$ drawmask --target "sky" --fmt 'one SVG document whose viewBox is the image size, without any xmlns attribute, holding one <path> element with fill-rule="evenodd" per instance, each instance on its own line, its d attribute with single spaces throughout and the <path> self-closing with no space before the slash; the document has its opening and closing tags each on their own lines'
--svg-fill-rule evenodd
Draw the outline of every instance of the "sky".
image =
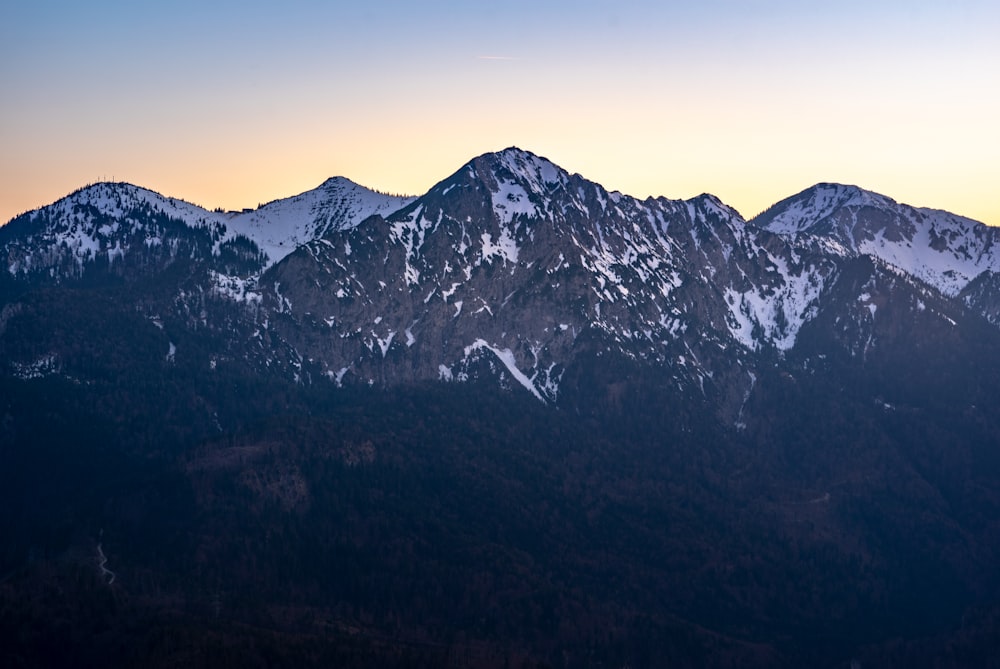
<svg viewBox="0 0 1000 669">
<path fill-rule="evenodd" d="M 854 184 L 916 206 L 934 206 L 1000 226 L 1000 4 L 994 0 L 793 2 L 782 0 L 618 1 L 392 1 L 174 2 L 9 0 L 0 5 L 0 222 L 49 203 L 86 184 L 106 180 L 125 181 L 210 208 L 242 209 L 311 189 L 335 175 L 387 193 L 421 194 L 479 154 L 517 145 L 610 188 L 638 197 L 688 198 L 709 191 L 748 217 L 820 181 Z"/>
</svg>

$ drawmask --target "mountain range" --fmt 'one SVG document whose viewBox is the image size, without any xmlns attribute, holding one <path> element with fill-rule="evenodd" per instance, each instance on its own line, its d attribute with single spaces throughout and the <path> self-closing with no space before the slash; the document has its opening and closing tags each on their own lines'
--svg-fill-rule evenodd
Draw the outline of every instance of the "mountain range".
<svg viewBox="0 0 1000 669">
<path fill-rule="evenodd" d="M 239 666 L 249 636 L 291 665 L 321 657 L 350 666 L 442 666 L 509 666 L 513 661 L 564 666 L 697 666 L 847 666 L 855 662 L 994 667 L 999 611 L 1000 416 L 994 400 L 1000 376 L 1000 230 L 948 212 L 912 207 L 854 186 L 820 183 L 747 220 L 711 194 L 685 200 L 639 199 L 612 191 L 524 150 L 512 148 L 477 157 L 418 197 L 379 194 L 338 176 L 303 194 L 240 212 L 211 211 L 125 183 L 94 184 L 0 226 L 0 357 L 8 547 L 0 564 L 11 661 L 64 663 L 37 649 L 55 637 L 91 660 L 112 647 L 129 649 L 118 664 L 204 659 L 124 622 L 150 619 Z M 107 638 L 83 633 L 78 611 L 32 635 L 56 604 L 30 594 L 38 582 L 57 590 L 72 581 L 79 601 L 101 609 Z M 110 558 L 113 531 L 119 547 L 114 583 L 79 554 Z M 319 573 L 343 552 L 357 561 L 343 581 Z M 220 618 L 219 592 L 242 603 Z M 301 578 L 286 576 L 278 564 L 298 561 Z M 233 594 L 263 582 L 258 601 Z"/>
<path fill-rule="evenodd" d="M 418 198 L 381 195 L 339 177 L 312 191 L 241 213 L 212 212 L 126 184 L 97 184 L 10 222 L 1 235 L 10 283 L 39 282 L 61 285 L 95 276 L 152 278 L 180 259 L 200 261 L 192 289 L 175 291 L 170 304 L 145 305 L 151 324 L 185 312 L 185 330 L 214 317 L 201 304 L 224 301 L 238 308 L 255 347 L 242 336 L 224 351 L 250 367 L 278 369 L 296 378 L 344 383 L 393 383 L 422 379 L 463 379 L 481 360 L 507 382 L 522 386 L 543 402 L 557 400 L 561 378 L 580 354 L 601 349 L 655 364 L 679 384 L 709 385 L 722 395 L 735 386 L 747 391 L 757 358 L 769 352 L 780 356 L 793 349 L 803 328 L 830 310 L 848 310 L 855 333 L 842 343 L 854 354 L 879 344 L 868 335 L 878 317 L 879 283 L 906 284 L 912 307 L 950 323 L 957 314 L 974 314 L 996 322 L 998 302 L 994 278 L 1000 256 L 992 251 L 999 232 L 982 224 L 944 212 L 910 207 L 855 187 L 822 183 L 779 203 L 749 222 L 710 194 L 688 200 L 636 199 L 606 189 L 528 152 L 510 149 L 477 158 Z M 871 279 L 850 296 L 837 293 L 847 268 L 871 262 Z M 38 361 L 23 358 L 8 363 L 29 370 Z M 58 350 L 40 352 L 40 356 L 58 361 Z"/>
</svg>

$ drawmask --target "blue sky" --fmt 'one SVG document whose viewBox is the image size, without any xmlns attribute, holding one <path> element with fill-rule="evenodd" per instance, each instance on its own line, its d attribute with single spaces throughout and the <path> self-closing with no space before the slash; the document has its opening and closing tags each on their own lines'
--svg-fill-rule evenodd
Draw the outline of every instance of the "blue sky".
<svg viewBox="0 0 1000 669">
<path fill-rule="evenodd" d="M 115 177 L 208 206 L 239 208 L 304 191 L 337 174 L 391 192 L 421 193 L 475 155 L 517 144 L 608 186 L 638 196 L 691 197 L 707 190 L 749 215 L 820 180 L 853 183 L 913 204 L 940 207 L 1000 225 L 1000 128 L 1000 8 L 996 2 L 740 2 L 390 2 L 344 3 L 176 2 L 172 4 L 31 2 L 5 3 L 0 19 L 0 221 L 53 200 L 86 183 Z"/>
</svg>

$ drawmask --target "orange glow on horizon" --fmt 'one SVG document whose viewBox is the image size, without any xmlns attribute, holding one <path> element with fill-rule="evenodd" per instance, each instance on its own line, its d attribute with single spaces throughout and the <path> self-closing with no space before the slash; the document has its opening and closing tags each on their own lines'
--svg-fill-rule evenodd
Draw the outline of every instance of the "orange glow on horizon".
<svg viewBox="0 0 1000 669">
<path fill-rule="evenodd" d="M 25 179 L 23 174 L 0 170 L 0 178 L 9 190 L 0 201 L 0 220 L 6 222 L 19 214 L 46 205 L 90 183 L 101 181 L 124 181 L 210 209 L 241 210 L 313 189 L 331 176 L 343 176 L 366 187 L 395 194 L 421 195 L 478 154 L 516 145 L 548 158 L 570 172 L 575 172 L 610 189 L 640 198 L 651 196 L 683 200 L 708 191 L 749 219 L 778 201 L 822 181 L 850 183 L 914 206 L 942 209 L 992 225 L 1000 225 L 1000 198 L 981 196 L 993 188 L 987 175 L 956 190 L 954 185 L 923 182 L 900 170 L 865 170 L 800 168 L 794 165 L 769 169 L 748 164 L 714 168 L 709 159 L 676 164 L 656 157 L 614 152 L 609 155 L 587 152 L 586 147 L 556 147 L 552 152 L 521 142 L 501 142 L 462 153 L 459 147 L 447 146 L 437 156 L 418 149 L 419 159 L 402 160 L 388 148 L 379 153 L 370 150 L 324 159 L 312 157 L 295 166 L 295 155 L 278 155 L 267 159 L 235 153 L 200 161 L 203 171 L 197 172 L 167 164 L 138 165 L 95 173 L 69 165 L 58 174 L 48 169 L 44 180 Z"/>
</svg>

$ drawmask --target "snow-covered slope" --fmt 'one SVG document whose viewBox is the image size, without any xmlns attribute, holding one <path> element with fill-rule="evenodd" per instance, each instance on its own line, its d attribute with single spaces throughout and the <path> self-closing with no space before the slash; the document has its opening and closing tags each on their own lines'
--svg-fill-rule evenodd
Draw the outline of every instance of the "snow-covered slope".
<svg viewBox="0 0 1000 669">
<path fill-rule="evenodd" d="M 264 256 L 264 267 L 280 261 L 297 247 L 330 231 L 352 227 L 372 214 L 390 212 L 409 203 L 413 198 L 379 194 L 338 176 L 317 188 L 294 197 L 274 201 L 252 211 L 236 212 L 209 211 L 193 204 L 126 183 L 99 183 L 79 190 L 49 206 L 19 216 L 0 230 L 7 249 L 7 270 L 14 275 L 76 266 L 74 273 L 82 272 L 85 264 L 103 257 L 112 262 L 123 257 L 138 243 L 148 249 L 163 244 L 163 223 L 172 222 L 209 233 L 216 254 L 222 244 L 243 237 L 251 241 Z"/>
<path fill-rule="evenodd" d="M 123 257 L 137 244 L 148 249 L 161 247 L 164 241 L 162 226 L 153 222 L 153 218 L 170 219 L 192 228 L 204 229 L 218 239 L 224 229 L 224 216 L 180 200 L 164 197 L 150 190 L 123 183 L 100 183 L 79 190 L 46 207 L 21 215 L 0 229 L 6 253 L 8 272 L 14 276 L 45 272 L 54 276 L 60 273 L 81 274 L 85 265 L 100 259 L 112 263 Z"/>
<path fill-rule="evenodd" d="M 318 238 L 331 231 L 351 228 L 373 214 L 386 215 L 414 201 L 414 197 L 384 195 L 365 188 L 343 177 L 336 177 L 328 180 L 317 188 L 296 196 L 267 203 L 256 210 L 229 215 L 225 219 L 228 236 L 243 235 L 254 241 L 273 263 L 285 257 L 300 245 Z"/>
<path fill-rule="evenodd" d="M 949 296 L 956 296 L 976 277 L 985 271 L 997 271 L 1000 267 L 1000 231 L 973 220 L 938 210 L 912 207 L 854 186 L 820 184 L 777 204 L 751 222 L 756 225 L 784 236 L 811 235 L 832 252 L 847 255 L 861 254 L 871 256 L 929 284 Z"/>
</svg>

